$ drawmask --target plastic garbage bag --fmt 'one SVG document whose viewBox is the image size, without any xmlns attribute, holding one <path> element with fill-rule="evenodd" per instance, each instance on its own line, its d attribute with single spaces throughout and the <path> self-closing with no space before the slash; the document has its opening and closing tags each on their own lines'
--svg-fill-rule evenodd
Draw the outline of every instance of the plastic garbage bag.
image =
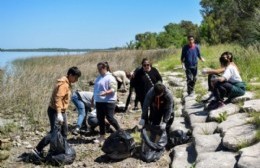
<svg viewBox="0 0 260 168">
<path fill-rule="evenodd" d="M 116 160 L 121 160 L 131 156 L 133 153 L 135 149 L 135 142 L 132 136 L 127 132 L 123 130 L 118 130 L 110 135 L 105 141 L 102 147 L 102 151 L 110 158 Z"/>
<path fill-rule="evenodd" d="M 165 150 L 165 147 L 167 143 L 167 136 L 166 131 L 161 129 L 160 126 L 148 125 L 146 125 L 141 131 L 142 142 L 141 151 L 141 159 L 146 162 L 152 162 L 160 159 L 160 158 Z"/>
</svg>

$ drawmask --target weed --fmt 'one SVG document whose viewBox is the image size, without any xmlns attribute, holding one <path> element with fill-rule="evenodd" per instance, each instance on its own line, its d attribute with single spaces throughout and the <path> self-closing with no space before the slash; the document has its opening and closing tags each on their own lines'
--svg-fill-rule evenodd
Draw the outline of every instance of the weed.
<svg viewBox="0 0 260 168">
<path fill-rule="evenodd" d="M 220 123 L 226 120 L 227 118 L 227 112 L 222 112 L 224 113 L 220 113 L 218 117 L 216 119 L 217 122 Z"/>
</svg>

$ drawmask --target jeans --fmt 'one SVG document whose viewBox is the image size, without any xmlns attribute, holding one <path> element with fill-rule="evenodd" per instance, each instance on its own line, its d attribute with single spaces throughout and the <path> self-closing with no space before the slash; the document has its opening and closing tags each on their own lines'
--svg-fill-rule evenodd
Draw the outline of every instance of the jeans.
<svg viewBox="0 0 260 168">
<path fill-rule="evenodd" d="M 115 103 L 96 102 L 96 106 L 97 116 L 99 123 L 100 131 L 100 135 L 105 135 L 105 117 L 112 126 L 117 130 L 121 129 L 117 121 L 114 117 Z"/>
<path fill-rule="evenodd" d="M 217 82 L 214 86 L 213 94 L 217 101 L 223 101 L 224 97 L 227 97 L 230 93 L 232 89 L 233 85 L 231 83 L 227 82 Z"/>
<path fill-rule="evenodd" d="M 51 130 L 50 131 L 45 137 L 43 137 L 41 141 L 40 141 L 36 147 L 36 148 L 39 152 L 43 150 L 43 148 L 49 144 L 51 139 L 51 134 L 58 125 L 59 124 L 57 120 L 57 111 L 54 109 L 50 107 L 48 109 L 48 115 L 50 123 Z M 68 129 L 67 120 L 67 116 L 65 112 L 63 114 L 62 112 L 63 119 L 64 121 L 62 125 L 61 126 L 61 133 L 66 140 L 67 136 Z"/>
<path fill-rule="evenodd" d="M 88 119 L 88 123 L 91 128 L 94 128 L 98 126 L 99 124 L 97 117 L 89 117 Z"/>
<path fill-rule="evenodd" d="M 90 107 L 85 106 L 84 102 L 81 100 L 80 99 L 76 93 L 74 92 L 72 96 L 72 101 L 76 107 L 78 114 L 77 127 L 81 128 L 83 122 L 85 118 L 87 113 L 90 111 Z"/>
<path fill-rule="evenodd" d="M 197 67 L 194 67 L 190 68 L 186 68 L 186 72 L 187 84 L 187 91 L 189 95 L 192 91 L 193 92 L 196 81 L 197 71 Z"/>
</svg>

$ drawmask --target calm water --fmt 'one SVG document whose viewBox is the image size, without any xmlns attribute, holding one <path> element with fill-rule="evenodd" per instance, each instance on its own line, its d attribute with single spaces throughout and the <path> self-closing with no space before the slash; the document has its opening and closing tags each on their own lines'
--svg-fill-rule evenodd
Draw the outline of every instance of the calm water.
<svg viewBox="0 0 260 168">
<path fill-rule="evenodd" d="M 82 54 L 86 52 L 0 52 L 0 68 L 2 68 L 6 66 L 12 62 L 12 61 L 16 59 L 33 57 L 46 56 L 62 56 L 67 55 Z"/>
</svg>

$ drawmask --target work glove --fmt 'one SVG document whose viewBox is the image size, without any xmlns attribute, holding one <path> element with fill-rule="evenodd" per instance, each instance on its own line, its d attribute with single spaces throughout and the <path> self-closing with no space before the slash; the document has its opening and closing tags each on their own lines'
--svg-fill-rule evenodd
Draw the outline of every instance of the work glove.
<svg viewBox="0 0 260 168">
<path fill-rule="evenodd" d="M 61 123 L 65 122 L 64 121 L 63 117 L 61 112 L 58 112 L 57 117 L 57 121 Z"/>
<path fill-rule="evenodd" d="M 162 122 L 160 125 L 160 129 L 163 130 L 167 129 L 166 128 L 166 123 Z"/>
<path fill-rule="evenodd" d="M 205 62 L 205 59 L 203 58 L 200 59 L 202 60 L 200 61 Z"/>
<path fill-rule="evenodd" d="M 142 119 L 139 121 L 139 125 L 143 127 L 145 125 L 145 121 L 146 120 Z"/>
</svg>

